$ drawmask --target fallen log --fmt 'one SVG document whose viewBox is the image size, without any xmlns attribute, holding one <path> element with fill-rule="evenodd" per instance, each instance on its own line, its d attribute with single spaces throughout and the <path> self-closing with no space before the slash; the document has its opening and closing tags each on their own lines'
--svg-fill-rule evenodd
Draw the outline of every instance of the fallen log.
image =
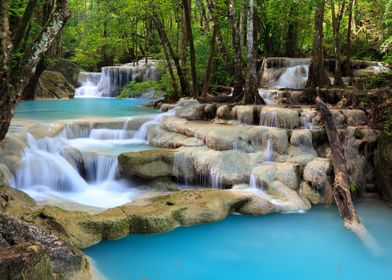
<svg viewBox="0 0 392 280">
<path fill-rule="evenodd" d="M 316 105 L 317 109 L 320 113 L 332 152 L 332 158 L 335 177 L 333 187 L 334 198 L 339 209 L 341 216 L 348 227 L 354 224 L 361 224 L 360 220 L 356 212 L 351 196 L 347 175 L 346 161 L 344 153 L 344 149 L 341 142 L 330 111 L 323 101 L 318 96 L 316 99 Z"/>
<path fill-rule="evenodd" d="M 344 153 L 344 149 L 340 140 L 339 135 L 333 120 L 332 115 L 326 104 L 322 101 L 319 96 L 316 99 L 316 106 L 321 115 L 322 120 L 326 131 L 332 154 L 332 158 L 334 169 L 335 179 L 334 177 L 333 192 L 334 198 L 339 210 L 340 214 L 343 219 L 345 226 L 356 234 L 371 251 L 376 255 L 382 255 L 382 250 L 372 235 L 368 232 L 366 228 L 361 222 L 356 212 L 349 188 L 347 173 L 346 161 Z"/>
</svg>

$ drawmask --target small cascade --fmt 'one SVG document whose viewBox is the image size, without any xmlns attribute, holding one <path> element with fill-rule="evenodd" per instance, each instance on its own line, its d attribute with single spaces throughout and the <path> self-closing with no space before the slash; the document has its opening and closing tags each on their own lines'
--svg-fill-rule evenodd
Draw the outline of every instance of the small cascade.
<svg viewBox="0 0 392 280">
<path fill-rule="evenodd" d="M 300 65 L 288 67 L 281 75 L 274 86 L 272 86 L 280 89 L 282 88 L 301 89 L 305 88 L 308 79 L 309 69 L 309 65 L 305 64 L 307 65 Z"/>
<path fill-rule="evenodd" d="M 250 175 L 249 187 L 252 189 L 259 189 L 259 186 L 257 184 L 257 176 L 256 176 L 253 174 Z"/>
<path fill-rule="evenodd" d="M 265 157 L 264 162 L 269 163 L 267 162 L 272 162 L 273 160 L 273 143 L 271 135 L 268 137 L 267 144 L 267 145 L 265 153 Z"/>
<path fill-rule="evenodd" d="M 157 61 L 151 60 L 146 63 L 143 59 L 135 65 L 131 63 L 119 66 L 109 66 L 101 68 L 101 73 L 87 72 L 81 72 L 79 78 L 80 87 L 76 89 L 75 97 L 114 97 L 118 96 L 122 88 L 131 81 L 140 82 L 149 80 L 158 81 L 160 77 L 157 66 Z"/>
<path fill-rule="evenodd" d="M 213 169 L 211 169 L 210 172 L 210 177 L 211 187 L 217 189 L 222 189 L 224 188 L 223 179 L 221 175 L 216 171 Z"/>
<path fill-rule="evenodd" d="M 305 114 L 307 115 L 303 116 L 303 123 L 304 129 L 311 129 L 312 127 L 312 118 L 309 114 Z"/>
<path fill-rule="evenodd" d="M 129 139 L 131 136 L 131 132 L 127 130 L 123 129 L 107 129 L 101 128 L 103 129 L 92 129 L 90 133 L 89 138 L 94 139 L 105 140 L 116 139 L 114 140 L 125 139 Z"/>
<path fill-rule="evenodd" d="M 47 138 L 36 140 L 32 135 L 28 134 L 27 139 L 27 146 L 23 153 L 21 167 L 16 173 L 16 187 L 44 186 L 48 186 L 53 190 L 62 192 L 65 191 L 81 191 L 87 187 L 87 184 L 71 164 L 60 154 L 63 146 L 65 145 L 66 139 L 59 137 Z"/>
<path fill-rule="evenodd" d="M 276 99 L 276 94 L 274 94 L 274 91 L 266 89 L 260 89 L 262 88 L 258 89 L 259 94 L 263 99 L 267 105 L 275 104 L 277 103 L 275 99 Z"/>
<path fill-rule="evenodd" d="M 15 172 L 15 187 L 22 189 L 35 199 L 41 201 L 49 200 L 53 198 L 71 201 L 78 203 L 102 208 L 115 207 L 131 201 L 136 192 L 135 189 L 129 188 L 130 182 L 118 179 L 118 163 L 115 148 L 124 145 L 142 144 L 137 140 L 130 139 L 132 131 L 128 131 L 128 124 L 126 120 L 122 129 L 93 128 L 89 125 L 73 123 L 69 123 L 58 136 L 49 138 L 36 139 L 31 135 L 27 135 L 27 146 L 23 152 L 20 169 Z"/>
<path fill-rule="evenodd" d="M 111 156 L 101 155 L 90 153 L 83 153 L 83 162 L 88 182 L 97 183 L 101 183 L 107 180 L 115 180 L 117 175 L 118 163 L 116 156 Z"/>
<path fill-rule="evenodd" d="M 277 112 L 273 111 L 262 111 L 260 115 L 260 124 L 261 126 L 274 127 L 278 127 L 278 123 Z"/>
<path fill-rule="evenodd" d="M 171 116 L 175 114 L 175 110 L 173 109 L 164 113 L 156 115 L 153 120 L 145 122 L 138 130 L 133 136 L 133 140 L 134 139 L 146 140 L 147 138 L 149 128 L 154 125 L 159 125 L 161 122 L 164 116 Z"/>
<path fill-rule="evenodd" d="M 91 130 L 92 129 L 88 126 L 83 126 L 76 123 L 72 123 L 72 122 L 66 125 L 65 129 L 61 132 L 60 136 L 66 139 L 67 139 L 88 138 L 90 134 Z"/>
<path fill-rule="evenodd" d="M 310 59 L 298 58 L 267 58 L 263 65 L 262 75 L 261 80 L 261 85 L 264 87 L 281 89 L 282 88 L 303 89 L 307 82 L 310 63 Z"/>
</svg>

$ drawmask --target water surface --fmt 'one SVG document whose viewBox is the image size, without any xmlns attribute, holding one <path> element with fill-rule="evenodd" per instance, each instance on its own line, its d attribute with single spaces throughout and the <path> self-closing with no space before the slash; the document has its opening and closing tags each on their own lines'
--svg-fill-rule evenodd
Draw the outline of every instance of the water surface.
<svg viewBox="0 0 392 280">
<path fill-rule="evenodd" d="M 149 108 L 141 107 L 141 105 L 145 104 L 150 100 L 142 99 L 127 99 L 105 98 L 83 98 L 79 99 L 56 100 L 45 100 L 23 101 L 17 106 L 15 116 L 16 119 L 24 119 L 44 121 L 48 121 L 79 118 L 86 117 L 124 117 L 139 116 L 157 113 L 157 111 Z"/>
<path fill-rule="evenodd" d="M 391 279 L 392 271 L 392 208 L 380 202 L 375 203 L 363 202 L 358 204 L 359 214 L 369 230 L 377 240 L 383 249 L 383 256 L 376 256 L 366 248 L 353 233 L 345 229 L 336 207 L 317 207 L 303 214 L 276 214 L 256 217 L 242 216 L 231 216 L 220 223 L 179 228 L 167 233 L 156 235 L 131 235 L 123 239 L 114 241 L 106 241 L 85 250 L 86 254 L 94 259 L 98 268 L 108 279 L 119 280 L 146 279 L 150 280 L 183 279 L 193 280 L 200 279 L 263 279 L 274 280 L 317 279 L 321 280 L 342 279 L 353 279 L 358 280 L 367 279 Z"/>
</svg>

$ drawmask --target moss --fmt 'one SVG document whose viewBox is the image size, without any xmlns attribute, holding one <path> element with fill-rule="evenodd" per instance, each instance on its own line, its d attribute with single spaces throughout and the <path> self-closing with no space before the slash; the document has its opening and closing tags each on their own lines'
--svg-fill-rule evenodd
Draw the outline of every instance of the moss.
<svg viewBox="0 0 392 280">
<path fill-rule="evenodd" d="M 356 139 L 362 139 L 364 138 L 364 134 L 361 130 L 357 129 L 356 131 L 355 129 L 354 136 Z"/>
<path fill-rule="evenodd" d="M 182 224 L 183 220 L 183 212 L 187 210 L 187 208 L 185 207 L 178 209 L 172 212 L 172 216 L 178 223 Z"/>
</svg>

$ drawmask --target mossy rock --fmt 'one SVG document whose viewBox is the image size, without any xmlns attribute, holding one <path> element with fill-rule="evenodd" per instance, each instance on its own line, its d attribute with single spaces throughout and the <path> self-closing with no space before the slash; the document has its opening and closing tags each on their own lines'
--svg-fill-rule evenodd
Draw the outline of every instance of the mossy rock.
<svg viewBox="0 0 392 280">
<path fill-rule="evenodd" d="M 75 93 L 75 89 L 73 85 L 69 83 L 62 73 L 55 71 L 51 71 L 45 70 L 41 75 L 36 89 L 34 95 L 34 99 L 56 99 L 73 98 Z"/>
</svg>

